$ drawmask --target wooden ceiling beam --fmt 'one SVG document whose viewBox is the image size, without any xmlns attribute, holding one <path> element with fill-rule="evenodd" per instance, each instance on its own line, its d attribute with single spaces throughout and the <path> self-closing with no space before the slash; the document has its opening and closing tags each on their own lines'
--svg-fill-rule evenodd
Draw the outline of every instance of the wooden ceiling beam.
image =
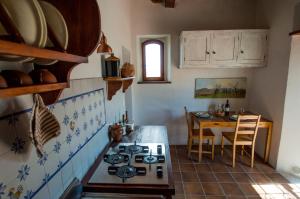
<svg viewBox="0 0 300 199">
<path fill-rule="evenodd" d="M 174 8 L 175 6 L 175 0 L 165 0 L 165 7 L 170 8 Z"/>
</svg>

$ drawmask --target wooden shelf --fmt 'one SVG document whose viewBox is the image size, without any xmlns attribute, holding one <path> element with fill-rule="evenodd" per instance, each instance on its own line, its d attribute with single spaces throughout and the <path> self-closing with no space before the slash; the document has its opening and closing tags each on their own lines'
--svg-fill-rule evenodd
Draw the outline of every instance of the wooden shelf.
<svg viewBox="0 0 300 199">
<path fill-rule="evenodd" d="M 88 58 L 61 52 L 50 50 L 39 48 L 33 47 L 25 44 L 21 44 L 2 40 L 0 40 L 0 54 L 5 54 L 21 56 L 27 57 L 42 58 L 46 59 L 63 61 L 67 62 L 78 63 L 86 63 L 88 62 Z"/>
<path fill-rule="evenodd" d="M 131 85 L 132 84 L 135 77 L 122 78 L 120 77 L 109 77 L 107 78 L 103 78 L 105 82 L 106 80 L 107 82 L 107 94 L 108 100 L 111 100 L 112 98 L 121 87 L 123 87 L 123 89 L 122 90 L 124 94 L 126 91 Z"/>
<path fill-rule="evenodd" d="M 62 89 L 67 88 L 68 84 L 66 83 L 57 83 L 53 84 L 47 84 L 35 85 L 19 87 L 10 88 L 0 89 L 0 98 L 17 96 L 26 94 L 43 93 L 51 91 L 62 90 Z"/>
</svg>

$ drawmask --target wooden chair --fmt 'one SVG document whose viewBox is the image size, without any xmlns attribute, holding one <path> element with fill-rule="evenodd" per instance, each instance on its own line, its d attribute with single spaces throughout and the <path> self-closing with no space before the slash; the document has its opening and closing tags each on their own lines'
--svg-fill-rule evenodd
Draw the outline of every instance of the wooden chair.
<svg viewBox="0 0 300 199">
<path fill-rule="evenodd" d="M 202 144 L 200 142 L 200 137 L 199 132 L 200 130 L 193 127 L 192 128 L 190 115 L 187 109 L 187 107 L 184 107 L 185 111 L 185 113 L 188 129 L 188 144 L 187 142 L 188 148 L 188 157 L 192 156 L 191 155 L 191 153 L 199 153 L 199 149 Z M 211 159 L 214 160 L 214 140 L 215 136 L 211 129 L 207 128 L 208 129 L 203 129 L 203 140 L 208 140 L 208 145 L 211 140 L 212 145 L 211 150 L 212 151 L 206 151 L 202 150 L 202 153 L 211 154 Z M 199 145 L 198 150 L 192 149 L 192 148 L 194 141 L 199 141 Z"/>
<path fill-rule="evenodd" d="M 233 151 L 232 167 L 234 168 L 235 167 L 236 147 L 237 146 L 242 146 L 242 150 L 241 154 L 243 155 L 245 150 L 244 151 L 244 146 L 251 146 L 251 166 L 253 169 L 254 161 L 254 154 L 255 144 L 258 128 L 259 123 L 260 121 L 261 115 L 239 115 L 236 126 L 235 131 L 236 132 L 222 132 L 221 149 L 221 153 L 223 157 L 224 149 L 224 138 L 225 138 L 230 142 L 232 143 Z"/>
</svg>

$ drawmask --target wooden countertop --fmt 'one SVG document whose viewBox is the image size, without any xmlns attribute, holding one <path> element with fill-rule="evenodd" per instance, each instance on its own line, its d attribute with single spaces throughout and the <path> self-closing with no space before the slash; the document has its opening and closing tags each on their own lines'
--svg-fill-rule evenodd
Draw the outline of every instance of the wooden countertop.
<svg viewBox="0 0 300 199">
<path fill-rule="evenodd" d="M 82 181 L 83 187 L 83 192 L 104 193 L 116 193 L 137 194 L 141 194 L 150 195 L 154 194 L 156 195 L 160 195 L 170 196 L 175 194 L 174 181 L 173 181 L 171 160 L 168 139 L 167 132 L 167 128 L 164 126 L 142 126 L 136 128 L 135 131 L 130 134 L 123 137 L 121 143 L 132 143 L 135 141 L 138 143 L 164 143 L 166 148 L 166 159 L 168 167 L 168 171 L 169 185 L 161 186 L 145 186 L 143 185 L 129 186 L 125 184 L 120 186 L 121 185 L 108 185 L 89 183 L 89 181 L 93 174 L 95 172 L 107 151 L 108 151 L 109 147 L 113 146 L 120 143 L 115 143 L 113 142 L 107 145 L 106 147 L 89 170 L 85 176 Z"/>
</svg>

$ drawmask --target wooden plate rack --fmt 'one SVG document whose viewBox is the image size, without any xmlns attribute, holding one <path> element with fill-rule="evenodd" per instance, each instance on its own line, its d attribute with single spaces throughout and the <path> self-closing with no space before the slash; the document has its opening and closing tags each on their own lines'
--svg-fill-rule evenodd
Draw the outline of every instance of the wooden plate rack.
<svg viewBox="0 0 300 199">
<path fill-rule="evenodd" d="M 35 93 L 40 93 L 46 105 L 54 103 L 58 100 L 64 88 L 68 88 L 70 85 L 70 74 L 73 68 L 79 64 L 88 62 L 88 57 L 96 48 L 99 44 L 101 28 L 100 10 L 96 0 L 45 0 L 55 6 L 62 14 L 67 24 L 69 36 L 68 49 L 67 47 L 66 53 L 58 43 L 51 29 L 47 25 L 48 31 L 48 35 L 55 47 L 51 49 L 44 49 L 38 48 L 24 44 L 24 41 L 20 34 L 9 19 L 5 12 L 1 12 L 1 5 L 0 8 L 0 20 L 10 35 L 5 37 L 0 38 L 0 54 L 5 54 L 22 56 L 27 57 L 42 58 L 52 60 L 60 60 L 56 63 L 48 66 L 34 65 L 34 68 L 41 69 L 47 69 L 55 75 L 58 81 L 56 84 L 50 84 L 34 85 L 22 87 L 0 89 L 0 97 L 2 98 Z"/>
</svg>

